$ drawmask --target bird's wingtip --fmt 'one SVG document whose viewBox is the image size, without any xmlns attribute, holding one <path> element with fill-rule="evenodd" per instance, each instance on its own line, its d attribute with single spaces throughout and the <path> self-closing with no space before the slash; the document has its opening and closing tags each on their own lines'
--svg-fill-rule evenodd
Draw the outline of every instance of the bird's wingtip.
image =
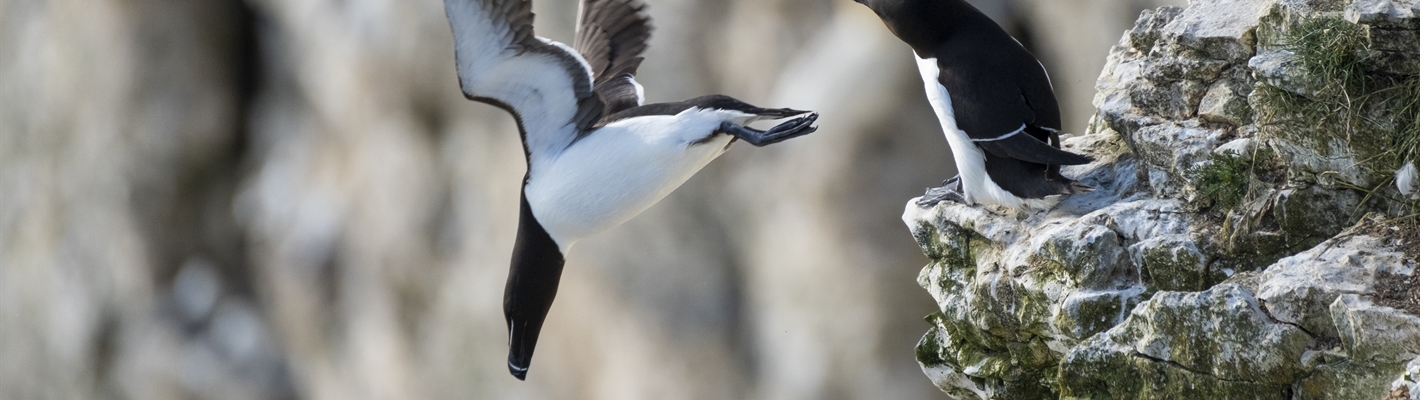
<svg viewBox="0 0 1420 400">
<path fill-rule="evenodd" d="M 1094 157 L 1087 155 L 1077 153 L 1062 149 L 1063 152 L 1067 154 L 1069 159 L 1063 161 L 1067 161 L 1070 163 L 1062 163 L 1059 165 L 1084 165 L 1092 163 L 1096 161 Z"/>
</svg>

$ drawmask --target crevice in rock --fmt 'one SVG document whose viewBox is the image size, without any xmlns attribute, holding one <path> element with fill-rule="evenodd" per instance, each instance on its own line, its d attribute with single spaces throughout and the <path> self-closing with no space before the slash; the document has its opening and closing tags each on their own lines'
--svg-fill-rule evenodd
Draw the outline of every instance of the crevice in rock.
<svg viewBox="0 0 1420 400">
<path fill-rule="evenodd" d="M 1320 336 L 1308 330 L 1299 324 L 1283 321 L 1275 317 L 1269 310 L 1265 301 L 1257 298 L 1258 308 L 1262 313 L 1265 316 L 1271 321 L 1277 323 L 1291 326 L 1296 328 L 1306 334 L 1314 340 L 1317 340 Z"/>
<path fill-rule="evenodd" d="M 1209 377 L 1221 381 L 1243 383 L 1256 383 L 1258 382 L 1244 380 L 1228 379 L 1217 376 L 1209 372 L 1200 371 L 1189 368 L 1177 362 L 1170 360 L 1155 357 L 1136 351 L 1131 352 L 1131 356 L 1148 360 L 1154 362 L 1161 363 L 1192 373 Z"/>
<path fill-rule="evenodd" d="M 1321 336 L 1315 337 L 1316 341 L 1309 349 L 1312 350 L 1329 350 L 1341 347 L 1343 343 L 1339 337 L 1334 337 Z"/>
</svg>

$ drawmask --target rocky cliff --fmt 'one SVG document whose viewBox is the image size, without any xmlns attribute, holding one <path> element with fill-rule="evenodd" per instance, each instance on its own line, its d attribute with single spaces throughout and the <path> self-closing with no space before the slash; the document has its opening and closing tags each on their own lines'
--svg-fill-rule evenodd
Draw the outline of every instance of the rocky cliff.
<svg viewBox="0 0 1420 400">
<path fill-rule="evenodd" d="M 1053 210 L 1027 215 L 948 202 L 926 210 L 909 203 L 903 218 L 931 261 L 918 279 L 940 306 L 916 351 L 924 371 L 940 389 L 958 398 L 1128 398 L 1343 399 L 1420 398 L 1420 287 L 1413 277 L 1420 254 L 1420 204 L 1397 189 L 1395 172 L 1416 157 L 1420 125 L 1420 2 L 1381 0 L 1195 0 L 1187 7 L 1167 7 L 1145 12 L 1112 51 L 1097 84 L 1096 116 L 1083 134 L 1064 140 L 1065 148 L 1094 156 L 1097 162 L 1065 170 L 1097 190 L 1065 199 Z"/>
</svg>

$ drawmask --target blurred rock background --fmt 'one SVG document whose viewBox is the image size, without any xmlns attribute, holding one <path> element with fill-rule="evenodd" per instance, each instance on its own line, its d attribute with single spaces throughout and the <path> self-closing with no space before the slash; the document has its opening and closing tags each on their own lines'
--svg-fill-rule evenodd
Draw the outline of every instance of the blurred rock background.
<svg viewBox="0 0 1420 400">
<path fill-rule="evenodd" d="M 648 0 L 657 28 L 641 77 L 651 101 L 669 101 L 723 92 L 760 105 L 806 108 L 823 112 L 819 133 L 762 150 L 740 145 L 641 217 L 575 248 L 527 383 L 513 380 L 504 367 L 506 335 L 500 306 L 524 164 L 512 119 L 500 110 L 462 99 L 452 66 L 452 45 L 440 2 L 432 0 L 0 0 L 0 399 L 418 399 L 422 398 L 769 399 L 936 398 L 943 396 L 922 374 L 911 351 L 936 305 L 914 280 L 925 259 L 901 224 L 902 203 L 954 173 L 945 141 L 924 99 L 909 53 L 867 9 L 846 0 Z M 1081 131 L 1093 110 L 1088 103 L 1108 49 L 1142 9 L 1182 0 L 986 0 L 975 2 L 1033 48 L 1052 72 L 1071 131 Z M 572 37 L 575 0 L 537 0 L 539 34 L 567 42 Z"/>
</svg>

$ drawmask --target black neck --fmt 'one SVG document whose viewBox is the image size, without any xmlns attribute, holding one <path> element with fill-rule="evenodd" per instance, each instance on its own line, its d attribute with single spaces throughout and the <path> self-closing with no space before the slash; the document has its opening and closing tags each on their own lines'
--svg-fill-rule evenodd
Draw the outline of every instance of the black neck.
<svg viewBox="0 0 1420 400">
<path fill-rule="evenodd" d="M 504 308 L 510 334 L 509 367 L 514 376 L 523 379 L 530 362 L 542 326 L 555 298 L 565 260 L 560 248 L 534 216 L 524 193 L 522 197 L 519 227 L 508 278 L 505 289 Z"/>
</svg>

